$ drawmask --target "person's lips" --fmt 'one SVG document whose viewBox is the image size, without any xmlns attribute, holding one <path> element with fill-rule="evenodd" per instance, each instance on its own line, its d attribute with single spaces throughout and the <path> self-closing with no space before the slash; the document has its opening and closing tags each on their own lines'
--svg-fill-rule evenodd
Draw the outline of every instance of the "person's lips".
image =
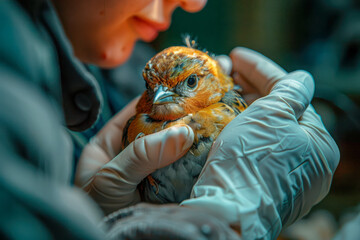
<svg viewBox="0 0 360 240">
<path fill-rule="evenodd" d="M 133 26 L 136 32 L 143 41 L 149 42 L 153 40 L 157 37 L 159 32 L 162 31 L 166 30 L 168 28 L 168 24 L 161 24 L 148 21 L 138 17 L 134 17 L 133 20 Z"/>
</svg>

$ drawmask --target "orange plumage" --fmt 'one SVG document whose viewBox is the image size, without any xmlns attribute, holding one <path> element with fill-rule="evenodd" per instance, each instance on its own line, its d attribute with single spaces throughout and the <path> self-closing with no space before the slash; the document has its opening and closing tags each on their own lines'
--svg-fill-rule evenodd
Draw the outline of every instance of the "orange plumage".
<svg viewBox="0 0 360 240">
<path fill-rule="evenodd" d="M 237 91 L 233 90 L 234 85 L 232 78 L 224 73 L 217 61 L 204 52 L 190 47 L 170 47 L 155 55 L 146 65 L 143 71 L 143 76 L 146 82 L 147 89 L 142 95 L 136 108 L 137 114 L 129 120 L 123 134 L 123 148 L 140 136 L 147 135 L 178 124 L 186 124 L 192 127 L 195 135 L 194 144 L 186 155 L 172 165 L 158 170 L 142 182 L 143 200 L 153 202 L 179 202 L 188 197 L 192 187 L 201 171 L 212 143 L 224 127 L 235 117 L 247 107 L 246 103 Z"/>
</svg>

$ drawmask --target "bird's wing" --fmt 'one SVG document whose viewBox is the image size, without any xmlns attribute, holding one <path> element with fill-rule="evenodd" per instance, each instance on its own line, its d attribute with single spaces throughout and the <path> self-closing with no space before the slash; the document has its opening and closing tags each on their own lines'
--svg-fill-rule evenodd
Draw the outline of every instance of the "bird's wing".
<svg viewBox="0 0 360 240">
<path fill-rule="evenodd" d="M 227 92 L 224 97 L 219 101 L 222 103 L 224 103 L 234 110 L 234 111 L 236 114 L 237 115 L 242 112 L 247 108 L 247 105 L 245 101 L 242 97 L 239 92 L 235 90 L 230 90 L 232 91 Z"/>
</svg>

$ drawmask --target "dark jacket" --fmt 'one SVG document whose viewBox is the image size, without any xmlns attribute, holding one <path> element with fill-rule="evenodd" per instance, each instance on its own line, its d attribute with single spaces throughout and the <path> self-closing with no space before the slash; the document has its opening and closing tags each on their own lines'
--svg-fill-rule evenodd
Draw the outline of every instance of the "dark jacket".
<svg viewBox="0 0 360 240">
<path fill-rule="evenodd" d="M 25 1 L 4 0 L 0 2 L 0 203 L 0 237 L 19 239 L 47 239 L 51 238 L 72 239 L 101 239 L 102 231 L 96 225 L 101 216 L 100 212 L 92 201 L 79 191 L 71 187 L 70 181 L 73 170 L 73 152 L 71 139 L 65 126 L 74 131 L 83 131 L 95 123 L 101 108 L 101 96 L 99 88 L 93 76 L 74 56 L 53 8 L 48 1 L 37 0 Z"/>
</svg>

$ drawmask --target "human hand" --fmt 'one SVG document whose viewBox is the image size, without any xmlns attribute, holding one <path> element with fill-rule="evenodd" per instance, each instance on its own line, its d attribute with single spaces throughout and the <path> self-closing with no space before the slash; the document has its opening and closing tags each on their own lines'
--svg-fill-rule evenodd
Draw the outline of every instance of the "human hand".
<svg viewBox="0 0 360 240">
<path fill-rule="evenodd" d="M 174 162 L 185 154 L 193 143 L 194 134 L 190 127 L 186 126 L 178 126 L 166 129 L 157 133 L 145 136 L 133 142 L 121 152 L 121 142 L 123 129 L 128 119 L 135 114 L 135 106 L 138 100 L 138 98 L 132 102 L 113 118 L 90 142 L 84 149 L 79 161 L 76 174 L 75 184 L 83 188 L 98 204 L 106 214 L 110 213 L 114 211 L 140 202 L 140 196 L 136 186 L 148 175 L 158 169 L 166 166 Z"/>
<path fill-rule="evenodd" d="M 225 72 L 232 76 L 236 84 L 241 87 L 240 91 L 245 100 L 249 105 L 253 102 L 259 98 L 264 96 L 268 94 L 276 81 L 287 73 L 284 69 L 269 59 L 258 53 L 249 49 L 243 48 L 236 48 L 231 52 L 230 57 L 226 55 L 219 55 L 217 58 Z M 245 74 L 249 75 L 249 71 L 253 70 L 246 67 L 257 68 L 262 70 L 260 71 L 254 71 L 250 74 L 255 74 L 249 78 L 249 76 L 245 78 Z M 243 52 L 243 53 L 240 60 L 239 56 L 239 52 Z M 247 51 L 250 54 L 246 54 Z M 251 64 L 248 67 L 247 64 Z"/>
<path fill-rule="evenodd" d="M 120 210 L 111 214 L 105 218 L 103 223 L 107 229 L 107 239 L 126 239 L 130 240 L 143 239 L 181 239 L 192 240 L 211 239 L 222 240 L 239 239 L 239 236 L 225 223 L 219 218 L 203 211 L 186 207 L 180 207 L 175 204 L 156 205 L 146 204 L 138 204 L 138 205 L 125 209 Z"/>
<path fill-rule="evenodd" d="M 245 93 L 254 94 L 262 97 L 253 102 L 247 109 L 226 126 L 218 137 L 209 154 L 206 165 L 193 189 L 191 199 L 184 201 L 183 205 L 201 208 L 223 217 L 230 224 L 240 229 L 244 239 L 273 239 L 277 237 L 283 226 L 287 226 L 308 213 L 312 206 L 324 198 L 329 190 L 334 172 L 339 161 L 339 151 L 337 145 L 326 130 L 320 118 L 310 104 L 314 91 L 314 83 L 310 74 L 303 71 L 297 71 L 289 74 L 272 61 L 260 54 L 245 48 L 235 48 L 230 55 L 233 63 L 234 79 L 242 86 Z"/>
</svg>

